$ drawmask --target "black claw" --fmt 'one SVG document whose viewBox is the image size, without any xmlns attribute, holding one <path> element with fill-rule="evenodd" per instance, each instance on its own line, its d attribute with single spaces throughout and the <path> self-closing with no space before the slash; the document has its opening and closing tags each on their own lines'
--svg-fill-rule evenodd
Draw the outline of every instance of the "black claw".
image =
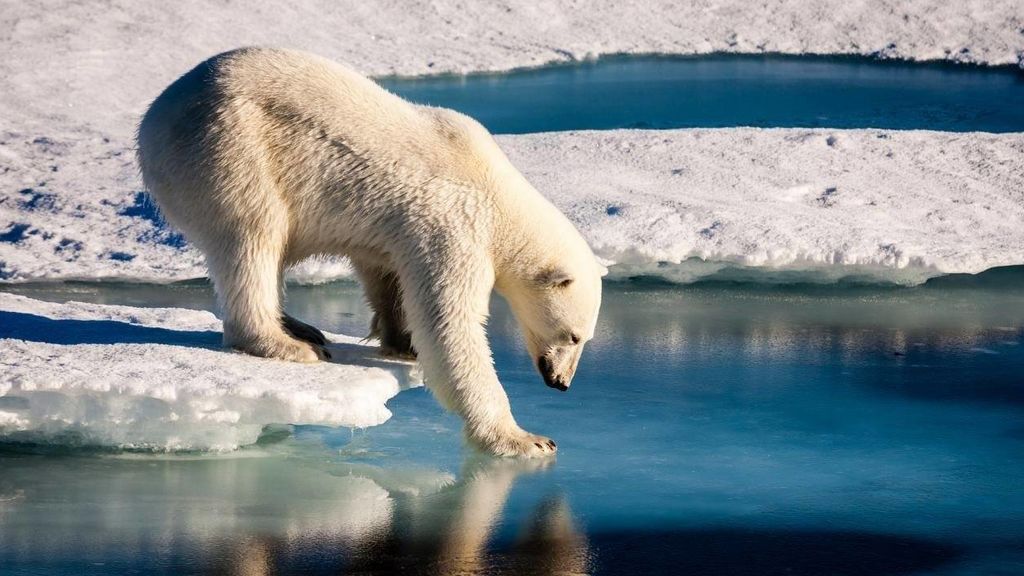
<svg viewBox="0 0 1024 576">
<path fill-rule="evenodd" d="M 555 442 L 553 440 L 549 440 L 548 443 L 549 445 L 552 449 L 556 447 L 557 446 Z"/>
<path fill-rule="evenodd" d="M 541 449 L 543 448 L 541 444 L 537 442 L 535 442 L 535 446 L 539 449 Z"/>
<path fill-rule="evenodd" d="M 318 329 L 310 325 L 304 323 L 285 314 L 281 319 L 283 327 L 295 338 L 320 346 L 328 344 L 327 340 L 323 333 Z"/>
</svg>

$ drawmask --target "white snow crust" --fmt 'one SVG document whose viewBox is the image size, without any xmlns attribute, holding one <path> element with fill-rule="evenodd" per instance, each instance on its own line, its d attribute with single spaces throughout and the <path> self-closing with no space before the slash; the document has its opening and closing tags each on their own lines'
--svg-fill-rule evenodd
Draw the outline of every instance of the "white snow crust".
<svg viewBox="0 0 1024 576">
<path fill-rule="evenodd" d="M 65 443 L 151 450 L 229 450 L 255 442 L 266 425 L 309 424 L 363 428 L 384 423 L 391 415 L 384 403 L 405 387 L 419 384 L 412 365 L 377 358 L 375 349 L 347 336 L 331 334 L 333 361 L 307 365 L 257 358 L 220 349 L 220 322 L 209 312 L 167 308 L 140 308 L 68 302 L 60 305 L 0 292 L 0 441 Z"/>
<path fill-rule="evenodd" d="M 570 132 L 498 137 L 498 141 L 529 180 L 573 220 L 617 279 L 643 273 L 682 283 L 712 277 L 821 281 L 847 278 L 914 284 L 944 273 L 976 273 L 992 267 L 1024 264 L 1024 134 L 951 133 L 920 131 L 773 129 L 718 129 L 708 130 Z M 0 198 L 0 238 L 25 227 L 18 241 L 0 242 L 0 275 L 7 281 L 104 278 L 164 282 L 205 276 L 201 255 L 189 248 L 180 248 L 144 194 L 129 151 L 106 142 L 70 141 L 27 145 L 35 153 L 13 161 L 3 179 L 43 180 L 47 184 Z M 293 280 L 310 283 L 348 277 L 351 269 L 341 260 L 309 260 L 292 272 Z"/>
<path fill-rule="evenodd" d="M 512 160 L 575 222 L 600 258 L 610 265 L 612 276 L 651 275 L 681 283 L 712 277 L 766 281 L 834 281 L 842 278 L 912 284 L 946 273 L 977 273 L 993 267 L 1024 264 L 1024 134 L 952 133 L 921 131 L 770 129 L 701 130 L 553 133 L 501 139 Z"/>
<path fill-rule="evenodd" d="M 0 210 L 0 282 L 97 278 L 163 282 L 205 276 L 201 257 L 161 223 L 143 191 L 133 158 L 133 130 L 149 102 L 176 77 L 214 53 L 245 45 L 275 45 L 310 50 L 376 75 L 493 71 L 621 53 L 700 54 L 714 52 L 851 54 L 996 65 L 1019 64 L 1024 53 L 1024 4 L 1018 0 L 822 2 L 712 0 L 698 3 L 521 0 L 468 4 L 450 1 L 245 3 L 52 0 L 8 3 L 0 13 Z M 507 137 L 499 139 L 535 185 L 570 213 L 617 276 L 652 272 L 681 282 L 721 273 L 722 267 L 811 275 L 822 280 L 858 274 L 910 283 L 942 272 L 976 272 L 991 264 L 1021 264 L 1019 227 L 1022 174 L 1021 135 L 960 134 L 738 129 L 717 131 L 613 132 Z M 321 282 L 350 275 L 343 261 L 317 260 L 292 271 L 294 281 Z M 605 213 L 613 204 L 620 207 L 616 218 Z"/>
</svg>

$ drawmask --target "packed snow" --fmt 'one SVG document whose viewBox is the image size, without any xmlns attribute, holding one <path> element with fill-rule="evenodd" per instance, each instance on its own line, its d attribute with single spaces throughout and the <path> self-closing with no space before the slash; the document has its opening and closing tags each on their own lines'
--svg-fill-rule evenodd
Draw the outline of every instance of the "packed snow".
<svg viewBox="0 0 1024 576">
<path fill-rule="evenodd" d="M 380 425 L 391 416 L 384 403 L 405 387 L 418 385 L 417 373 L 410 364 L 379 358 L 374 347 L 361 344 L 354 338 L 330 333 L 333 361 L 308 365 L 256 358 L 221 349 L 220 322 L 209 312 L 166 308 L 139 308 L 70 302 L 62 304 L 46 302 L 0 292 L 0 441 L 52 442 L 153 450 L 228 450 L 255 442 L 267 425 L 309 424 L 352 427 Z"/>
<path fill-rule="evenodd" d="M 5 107 L 36 118 L 79 117 L 85 111 L 91 119 L 118 120 L 126 114 L 138 114 L 147 101 L 182 72 L 215 53 L 246 45 L 275 45 L 311 50 L 352 64 L 365 73 L 413 75 L 450 72 L 496 71 L 592 58 L 609 54 L 683 54 L 732 53 L 845 54 L 917 60 L 944 60 L 990 65 L 1018 65 L 1024 52 L 1024 5 L 1018 0 L 876 0 L 863 2 L 766 0 L 754 3 L 737 0 L 715 0 L 683 3 L 666 0 L 642 1 L 507 0 L 467 3 L 452 0 L 372 2 L 317 0 L 293 3 L 259 1 L 240 4 L 202 1 L 166 2 L 54 0 L 42 8 L 36 3 L 7 3 L 0 19 L 5 57 L 2 63 Z"/>
<path fill-rule="evenodd" d="M 710 277 L 772 281 L 831 281 L 844 278 L 914 284 L 944 273 L 977 273 L 993 267 L 1024 264 L 1024 134 L 963 134 L 922 131 L 768 129 L 730 129 L 722 130 L 632 131 L 553 133 L 501 139 L 511 158 L 579 227 L 598 255 L 610 265 L 613 276 L 651 275 L 682 283 Z"/>
<path fill-rule="evenodd" d="M 857 54 L 885 58 L 955 61 L 989 65 L 1018 64 L 1024 51 L 1024 4 L 1014 0 L 947 3 L 938 0 L 851 2 L 715 1 L 682 5 L 672 2 L 555 2 L 507 1 L 469 6 L 448 0 L 426 3 L 382 2 L 245 3 L 77 2 L 58 0 L 43 7 L 35 3 L 11 3 L 0 13 L 0 116 L 6 120 L 0 131 L 0 281 L 111 279 L 164 282 L 206 275 L 201 258 L 176 231 L 166 228 L 142 189 L 134 161 L 132 133 L 147 104 L 173 79 L 210 55 L 243 45 L 273 45 L 312 50 L 376 75 L 500 70 L 621 53 L 701 54 L 713 52 Z M 1021 137 L 962 134 L 723 130 L 705 131 L 584 133 L 500 139 L 535 184 L 570 214 L 618 276 L 652 272 L 679 281 L 707 277 L 735 265 L 811 273 L 822 279 L 862 274 L 912 283 L 941 272 L 976 272 L 992 264 L 1020 264 L 1020 235 Z M 322 259 L 305 263 L 290 274 L 295 281 L 314 282 L 344 277 L 351 272 L 343 260 Z"/>
<path fill-rule="evenodd" d="M 943 273 L 976 273 L 995 266 L 1024 264 L 1024 134 L 951 133 L 914 131 L 774 129 L 571 132 L 498 137 L 501 145 L 527 177 L 577 224 L 616 279 L 641 274 L 682 282 L 714 277 L 828 281 L 845 277 L 913 284 Z M 129 148 L 104 142 L 45 140 L 25 145 L 33 154 L 9 160 L 0 182 L 25 182 L 23 190 L 0 198 L 0 276 L 8 281 L 105 278 L 164 282 L 205 276 L 202 257 L 164 224 L 142 187 Z M 296 281 L 315 282 L 347 277 L 351 271 L 342 260 L 310 260 L 291 273 Z"/>
</svg>

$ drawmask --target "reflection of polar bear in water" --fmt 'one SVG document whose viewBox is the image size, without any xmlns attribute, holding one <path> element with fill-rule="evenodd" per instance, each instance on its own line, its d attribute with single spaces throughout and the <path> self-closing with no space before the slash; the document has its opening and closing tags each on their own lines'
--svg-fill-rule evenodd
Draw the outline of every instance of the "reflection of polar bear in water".
<svg viewBox="0 0 1024 576">
<path fill-rule="evenodd" d="M 572 224 L 518 173 L 482 125 L 450 110 L 411 105 L 345 67 L 305 53 L 267 49 L 244 49 L 216 56 L 193 69 L 165 90 L 146 113 L 139 130 L 139 159 L 145 181 L 167 218 L 204 252 L 224 312 L 225 344 L 255 355 L 298 361 L 315 361 L 326 356 L 320 332 L 282 313 L 282 270 L 289 265 L 316 254 L 346 255 L 352 260 L 375 313 L 372 329 L 386 354 L 417 355 L 436 398 L 463 417 L 472 442 L 496 454 L 537 456 L 555 452 L 554 442 L 519 428 L 495 373 L 484 328 L 492 287 L 508 300 L 522 328 L 530 353 L 548 386 L 566 390 L 575 371 L 584 343 L 592 337 L 600 302 L 602 268 Z"/>
<path fill-rule="evenodd" d="M 275 574 L 275 567 L 305 565 L 331 569 L 331 560 L 343 560 L 343 574 L 379 574 L 468 575 L 472 574 L 565 575 L 592 573 L 594 555 L 584 534 L 580 531 L 566 497 L 558 495 L 540 499 L 534 508 L 526 512 L 525 523 L 509 517 L 505 510 L 513 486 L 522 475 L 543 471 L 549 460 L 515 460 L 472 457 L 465 462 L 459 481 L 439 489 L 416 484 L 426 479 L 413 476 L 413 484 L 394 485 L 395 471 L 350 462 L 339 467 L 326 465 L 335 479 L 351 485 L 369 478 L 389 491 L 389 498 L 378 500 L 376 509 L 387 515 L 372 515 L 372 529 L 363 524 L 350 529 L 351 534 L 335 534 L 326 525 L 317 530 L 289 530 L 286 537 L 264 530 L 258 535 L 231 538 L 227 547 L 216 550 L 224 565 L 212 567 L 234 574 Z M 522 525 L 513 543 L 495 538 L 501 526 Z M 320 475 L 320 470 L 304 470 L 303 479 Z"/>
</svg>

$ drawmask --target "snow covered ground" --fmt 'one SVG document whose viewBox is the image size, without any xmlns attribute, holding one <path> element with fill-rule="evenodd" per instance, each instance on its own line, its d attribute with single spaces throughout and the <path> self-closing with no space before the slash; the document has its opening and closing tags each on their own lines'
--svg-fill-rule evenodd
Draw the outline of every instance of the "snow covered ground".
<svg viewBox="0 0 1024 576">
<path fill-rule="evenodd" d="M 58 440 L 67 443 L 161 450 L 205 449 L 227 450 L 255 442 L 265 425 L 295 423 L 355 427 L 376 426 L 391 417 L 384 403 L 404 387 L 418 385 L 412 366 L 379 358 L 374 347 L 359 344 L 355 338 L 331 334 L 333 362 L 304 365 L 256 358 L 220 349 L 220 323 L 209 312 L 164 308 L 142 308 L 74 303 L 56 304 L 0 292 L 0 439 L 35 442 Z"/>
<path fill-rule="evenodd" d="M 941 59 L 988 64 L 1015 64 L 1024 52 L 1024 4 L 1009 2 L 767 2 L 759 4 L 719 1 L 680 6 L 670 2 L 502 2 L 470 7 L 452 2 L 374 4 L 309 2 L 296 6 L 262 3 L 239 6 L 207 3 L 89 2 L 14 3 L 0 17 L 5 58 L 0 63 L 0 116 L 6 119 L 0 138 L 0 281 L 109 277 L 161 281 L 202 276 L 202 262 L 177 234 L 159 227 L 156 212 L 142 193 L 131 150 L 131 133 L 146 104 L 173 78 L 211 54 L 245 44 L 268 44 L 310 49 L 376 74 L 412 74 L 504 69 L 618 53 L 784 52 L 861 54 L 910 59 Z M 709 267 L 690 264 L 664 274 L 682 281 L 730 262 L 756 266 L 816 267 L 837 263 L 886 270 L 910 281 L 940 271 L 976 271 L 992 263 L 1019 263 L 1019 238 L 1005 233 L 1020 217 L 1020 141 L 1019 137 L 839 134 L 837 146 L 820 145 L 830 136 L 805 132 L 704 132 L 585 134 L 502 139 L 530 176 L 583 226 L 601 254 L 627 274 L 694 257 L 718 260 Z M 296 274 L 309 282 L 348 275 L 344 263 L 315 261 Z M 980 227 L 981 237 L 955 247 L 953 235 Z M 594 177 L 610 161 L 624 170 Z M 1010 219 L 1004 223 L 985 217 L 985 207 Z M 916 209 L 895 219 L 887 209 L 910 207 Z M 973 154 L 973 159 L 946 153 L 947 146 Z M 1001 157 L 997 162 L 978 157 L 991 149 Z M 942 159 L 929 167 L 912 160 Z M 937 246 L 927 235 L 947 236 Z M 800 170 L 809 163 L 822 171 Z M 781 146 L 798 149 L 782 155 Z"/>
<path fill-rule="evenodd" d="M 773 129 L 729 129 L 725 130 L 623 131 L 544 134 L 502 139 L 512 159 L 578 225 L 598 255 L 609 262 L 614 276 L 649 274 L 684 283 L 719 273 L 727 267 L 732 278 L 827 281 L 848 276 L 913 285 L 943 273 L 976 273 L 995 266 L 1024 264 L 1024 134 L 997 135 L 910 131 Z"/>
<path fill-rule="evenodd" d="M 1024 53 L 1024 4 L 1015 0 L 948 3 L 939 1 L 811 2 L 662 2 L 554 2 L 508 1 L 470 6 L 454 2 L 334 2 L 219 4 L 204 2 L 14 2 L 0 13 L 0 119 L 0 281 L 111 278 L 160 282 L 204 275 L 202 261 L 173 231 L 162 228 L 140 185 L 132 149 L 132 131 L 149 101 L 174 78 L 211 54 L 250 43 L 306 48 L 348 62 L 370 74 L 411 74 L 497 70 L 618 53 L 764 52 L 862 54 L 886 58 L 941 59 L 984 64 L 1017 64 Z M 706 131 L 587 133 L 506 138 L 501 141 L 535 184 L 573 216 L 618 276 L 651 271 L 685 282 L 732 264 L 810 271 L 821 279 L 860 273 L 912 283 L 940 272 L 977 272 L 990 265 L 1019 263 L 1022 176 L 1021 137 L 903 133 L 724 130 Z M 317 281 L 346 276 L 349 270 L 342 261 L 310 262 L 292 274 L 301 280 Z"/>
<path fill-rule="evenodd" d="M 573 132 L 499 137 L 499 141 L 530 180 L 572 218 L 617 278 L 642 273 L 685 282 L 716 274 L 726 267 L 741 267 L 764 278 L 828 280 L 848 276 L 913 284 L 942 273 L 979 272 L 991 267 L 1024 263 L 1024 134 L 953 133 L 910 131 L 774 129 Z M 206 275 L 200 256 L 171 231 L 164 229 L 139 180 L 130 149 L 114 142 L 46 139 L 26 145 L 31 154 L 7 160 L 8 173 L 0 175 L 5 190 L 25 186 L 0 198 L 0 276 L 9 281 L 100 277 L 156 281 L 182 280 Z M 316 261 L 301 265 L 296 275 L 302 281 L 324 281 L 349 275 L 344 262 Z"/>
<path fill-rule="evenodd" d="M 710 52 L 863 55 L 920 60 L 947 60 L 992 65 L 1018 65 L 1024 52 L 1024 5 L 1018 0 L 874 0 L 870 1 L 708 0 L 690 2 L 590 0 L 506 0 L 482 2 L 384 0 L 379 2 L 317 0 L 289 3 L 262 1 L 235 3 L 200 1 L 167 2 L 120 0 L 7 2 L 0 17 L 0 39 L 6 56 L 0 64 L 3 99 L 0 115 L 10 120 L 9 110 L 46 121 L 60 117 L 110 125 L 139 114 L 147 102 L 178 75 L 212 54 L 245 45 L 277 45 L 309 50 L 350 63 L 368 74 L 417 74 L 511 69 L 620 53 L 705 54 Z"/>
</svg>

